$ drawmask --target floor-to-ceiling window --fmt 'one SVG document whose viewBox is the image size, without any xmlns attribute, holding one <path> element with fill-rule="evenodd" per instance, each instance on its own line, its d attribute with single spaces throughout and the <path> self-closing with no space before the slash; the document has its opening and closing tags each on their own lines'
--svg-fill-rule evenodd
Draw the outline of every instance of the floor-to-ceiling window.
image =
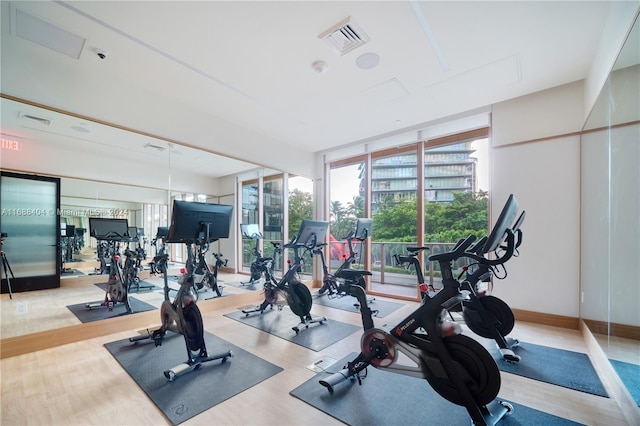
<svg viewBox="0 0 640 426">
<path fill-rule="evenodd" d="M 335 270 L 349 253 L 347 237 L 354 232 L 357 219 L 365 217 L 365 204 L 367 181 L 366 164 L 366 158 L 360 157 L 344 162 L 338 162 L 331 164 L 329 175 L 329 196 L 328 215 L 330 223 L 330 239 L 328 248 L 325 252 L 325 259 L 330 270 Z M 364 246 L 357 242 L 351 241 L 357 254 L 355 267 L 364 265 L 366 245 Z"/>
<path fill-rule="evenodd" d="M 418 299 L 416 272 L 412 266 L 395 264 L 396 255 L 406 255 L 408 246 L 424 245 L 430 248 L 419 255 L 420 263 L 428 283 L 437 286 L 440 273 L 425 260 L 429 254 L 448 250 L 457 239 L 472 233 L 481 236 L 488 232 L 488 127 L 476 130 L 372 152 L 368 154 L 331 162 L 329 166 L 329 201 L 326 215 L 330 218 L 332 238 L 337 240 L 331 244 L 331 268 L 337 267 L 340 250 L 344 248 L 340 240 L 356 217 L 373 217 L 373 230 L 369 252 L 362 249 L 360 263 L 374 272 L 367 289 L 371 293 L 401 298 Z M 366 216 L 357 215 L 366 211 Z"/>
<path fill-rule="evenodd" d="M 259 185 L 256 179 L 251 181 L 243 182 L 240 202 L 242 211 L 241 216 L 241 224 L 246 225 L 254 224 L 259 226 Z M 257 244 L 258 250 L 262 250 L 261 239 L 242 238 L 242 249 L 241 254 L 242 258 L 240 264 L 241 265 L 240 271 L 245 272 L 250 272 L 250 265 L 255 259 L 254 251 Z"/>
<path fill-rule="evenodd" d="M 305 219 L 313 219 L 313 180 L 300 176 L 288 176 L 287 181 L 288 195 L 287 202 L 286 217 L 288 222 L 286 239 L 289 240 L 299 233 L 301 223 Z M 310 253 L 306 253 L 303 257 L 303 274 L 306 280 L 313 271 L 313 263 Z"/>
<path fill-rule="evenodd" d="M 413 298 L 417 297 L 417 288 L 415 276 L 407 272 L 404 265 L 395 265 L 395 255 L 405 255 L 407 246 L 415 245 L 419 234 L 418 221 L 420 197 L 418 191 L 419 174 L 418 151 L 420 147 L 417 143 L 409 146 L 372 153 L 371 166 L 371 207 L 373 222 L 372 242 L 373 272 L 370 288 L 371 293 L 380 293 L 391 296 Z"/>
<path fill-rule="evenodd" d="M 262 194 L 263 228 L 263 255 L 269 257 L 274 257 L 274 247 L 273 243 L 283 244 L 284 234 L 284 197 L 283 176 L 264 178 Z M 282 256 L 275 256 L 275 263 L 274 268 L 277 272 L 282 270 Z"/>
</svg>

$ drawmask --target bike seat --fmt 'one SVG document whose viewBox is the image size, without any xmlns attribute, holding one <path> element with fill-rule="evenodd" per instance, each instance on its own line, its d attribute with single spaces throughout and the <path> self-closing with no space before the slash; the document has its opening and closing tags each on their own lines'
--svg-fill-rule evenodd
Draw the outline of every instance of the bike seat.
<svg viewBox="0 0 640 426">
<path fill-rule="evenodd" d="M 408 249 L 406 250 L 412 253 L 416 253 L 422 250 L 430 250 L 430 248 L 426 246 L 421 246 L 423 247 L 409 247 L 405 248 Z"/>
<path fill-rule="evenodd" d="M 372 275 L 371 271 L 366 270 L 348 269 L 344 269 L 340 271 L 339 271 L 337 275 L 335 275 L 339 278 L 343 278 L 344 279 L 353 281 L 361 277 L 368 275 Z"/>
<path fill-rule="evenodd" d="M 274 259 L 271 257 L 260 257 L 258 258 L 257 258 L 256 262 L 261 263 L 268 262 L 266 261 L 271 261 Z"/>
</svg>

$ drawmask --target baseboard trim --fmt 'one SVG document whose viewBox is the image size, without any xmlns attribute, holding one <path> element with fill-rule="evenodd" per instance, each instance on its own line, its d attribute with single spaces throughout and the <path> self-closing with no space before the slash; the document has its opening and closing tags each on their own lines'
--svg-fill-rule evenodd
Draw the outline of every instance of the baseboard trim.
<svg viewBox="0 0 640 426">
<path fill-rule="evenodd" d="M 564 328 L 575 330 L 579 330 L 579 318 L 575 317 L 571 317 L 525 310 L 512 309 L 517 323 L 519 321 Z"/>
<path fill-rule="evenodd" d="M 640 340 L 640 327 L 636 326 L 599 321 L 584 319 L 583 320 L 586 326 L 595 334 L 601 334 L 636 340 Z"/>
</svg>

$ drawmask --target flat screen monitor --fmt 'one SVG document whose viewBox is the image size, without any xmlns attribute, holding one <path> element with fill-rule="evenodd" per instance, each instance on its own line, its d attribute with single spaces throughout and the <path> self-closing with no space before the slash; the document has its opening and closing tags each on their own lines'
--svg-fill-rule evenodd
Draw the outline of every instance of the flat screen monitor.
<svg viewBox="0 0 640 426">
<path fill-rule="evenodd" d="M 305 245 L 313 245 L 324 242 L 329 224 L 327 221 L 319 221 L 304 219 L 301 224 L 300 229 L 295 241 Z"/>
<path fill-rule="evenodd" d="M 75 225 L 68 225 L 67 223 L 66 228 L 66 236 L 69 237 L 74 237 L 76 233 L 75 230 L 76 230 Z"/>
<path fill-rule="evenodd" d="M 229 205 L 174 200 L 172 213 L 171 224 L 166 241 L 172 243 L 205 243 L 229 237 L 231 219 L 233 207 Z M 209 230 L 208 235 L 206 235 L 207 224 Z"/>
<path fill-rule="evenodd" d="M 502 242 L 504 240 L 506 231 L 511 227 L 515 220 L 518 208 L 518 204 L 517 200 L 513 194 L 511 193 L 492 230 L 482 251 L 482 253 L 489 253 L 495 251 Z"/>
<path fill-rule="evenodd" d="M 130 238 L 134 239 L 138 237 L 137 231 L 138 233 L 138 228 L 136 227 L 128 227 L 128 234 Z"/>
<path fill-rule="evenodd" d="M 90 235 L 99 240 L 111 240 L 127 238 L 129 237 L 128 232 L 128 223 L 127 219 L 96 218 L 89 217 L 89 223 Z"/>
<path fill-rule="evenodd" d="M 359 240 L 364 240 L 371 236 L 372 226 L 372 218 L 358 218 L 357 220 L 355 232 L 353 237 Z"/>
<path fill-rule="evenodd" d="M 257 239 L 262 238 L 262 235 L 260 231 L 259 226 L 258 224 L 241 224 L 240 226 L 242 235 L 247 238 L 252 239 Z"/>
<path fill-rule="evenodd" d="M 167 237 L 169 231 L 169 227 L 158 227 L 156 235 L 156 238 L 159 239 Z"/>
</svg>

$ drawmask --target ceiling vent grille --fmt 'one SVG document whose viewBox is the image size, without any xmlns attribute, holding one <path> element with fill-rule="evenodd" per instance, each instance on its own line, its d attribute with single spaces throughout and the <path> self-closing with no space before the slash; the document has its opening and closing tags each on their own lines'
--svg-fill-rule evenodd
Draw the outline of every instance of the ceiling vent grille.
<svg viewBox="0 0 640 426">
<path fill-rule="evenodd" d="M 81 53 L 86 41 L 86 39 L 56 25 L 16 8 L 11 3 L 11 33 L 17 36 L 76 59 L 79 59 Z"/>
<path fill-rule="evenodd" d="M 358 25 L 349 17 L 348 17 L 324 32 L 318 36 L 320 39 L 324 40 L 326 44 L 340 56 L 342 56 L 351 51 L 369 42 L 371 40 Z"/>
<path fill-rule="evenodd" d="M 149 148 L 157 150 L 161 152 L 167 149 L 166 147 L 150 143 L 146 143 L 148 144 L 144 145 L 144 148 Z"/>
<path fill-rule="evenodd" d="M 29 114 L 24 113 L 20 113 L 20 118 L 22 119 L 34 121 L 46 126 L 51 126 L 53 122 L 53 120 Z"/>
</svg>

